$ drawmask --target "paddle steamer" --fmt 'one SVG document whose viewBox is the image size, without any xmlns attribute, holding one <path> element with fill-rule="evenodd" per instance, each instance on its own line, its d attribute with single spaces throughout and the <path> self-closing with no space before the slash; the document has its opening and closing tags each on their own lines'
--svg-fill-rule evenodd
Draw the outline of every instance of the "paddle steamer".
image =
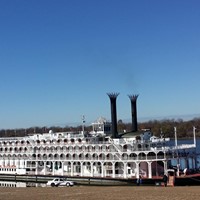
<svg viewBox="0 0 200 200">
<path fill-rule="evenodd" d="M 0 174 L 10 174 L 45 175 L 89 177 L 100 177 L 104 178 L 109 177 L 114 179 L 118 178 L 123 179 L 135 179 L 141 177 L 144 179 L 152 179 L 163 176 L 172 166 L 176 166 L 176 175 L 181 177 L 181 171 L 197 168 L 195 129 L 193 127 L 194 139 L 192 144 L 186 144 L 178 145 L 176 134 L 176 128 L 174 129 L 175 133 L 175 142 L 161 136 L 160 138 L 153 136 L 150 130 L 146 130 L 138 131 L 137 124 L 137 110 L 136 103 L 138 95 L 130 95 L 131 104 L 132 126 L 132 131 L 120 134 L 117 130 L 117 119 L 116 100 L 119 93 L 108 93 L 110 99 L 111 107 L 111 123 L 101 117 L 92 124 L 93 128 L 93 132 L 87 133 L 84 130 L 79 132 L 53 132 L 51 129 L 48 133 L 28 135 L 24 137 L 4 138 L 0 138 Z"/>
</svg>

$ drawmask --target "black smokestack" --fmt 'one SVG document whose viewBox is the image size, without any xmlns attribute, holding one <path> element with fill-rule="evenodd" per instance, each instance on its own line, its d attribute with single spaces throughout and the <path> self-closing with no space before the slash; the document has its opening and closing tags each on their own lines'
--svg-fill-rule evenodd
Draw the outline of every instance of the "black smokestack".
<svg viewBox="0 0 200 200">
<path fill-rule="evenodd" d="M 117 96 L 120 94 L 118 93 L 107 93 L 108 97 L 109 95 L 111 106 L 111 115 L 112 127 L 111 132 L 112 130 L 112 137 L 114 138 L 118 138 L 117 125 L 117 115 L 116 102 Z"/>
<path fill-rule="evenodd" d="M 132 122 L 132 132 L 134 132 L 138 131 L 137 118 L 137 104 L 136 106 L 137 102 L 137 99 L 139 95 L 128 95 L 131 101 L 131 108 Z"/>
</svg>

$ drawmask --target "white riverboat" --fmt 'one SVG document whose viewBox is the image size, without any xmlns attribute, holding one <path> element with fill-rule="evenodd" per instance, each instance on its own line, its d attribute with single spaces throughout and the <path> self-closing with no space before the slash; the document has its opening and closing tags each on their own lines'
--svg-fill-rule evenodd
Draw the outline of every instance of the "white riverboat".
<svg viewBox="0 0 200 200">
<path fill-rule="evenodd" d="M 189 163 L 192 163 L 192 168 L 196 168 L 197 164 L 195 150 L 196 152 L 195 127 L 194 130 L 194 140 L 193 144 L 178 145 L 177 141 L 175 136 L 175 143 L 171 142 L 169 138 L 155 138 L 149 130 L 140 131 L 134 130 L 128 133 L 116 134 L 116 129 L 112 130 L 116 122 L 115 115 L 115 105 L 111 102 L 112 125 L 103 118 L 99 119 L 92 124 L 93 130 L 89 135 L 82 131 L 77 133 L 73 132 L 54 132 L 50 130 L 48 133 L 28 135 L 23 137 L 5 138 L 0 138 L 0 174 L 23 174 L 48 175 L 90 177 L 105 177 L 127 179 L 142 177 L 152 179 L 156 177 L 161 176 L 173 165 L 178 166 L 177 173 L 186 168 L 190 168 Z M 134 129 L 136 118 L 136 106 L 132 106 L 133 127 Z M 131 96 L 132 104 L 136 103 L 137 96 Z M 111 94 L 111 99 L 115 98 L 116 94 Z M 109 128 L 112 128 L 111 133 Z"/>
<path fill-rule="evenodd" d="M 152 178 L 152 176 L 161 176 L 168 169 L 171 162 L 173 160 L 177 161 L 177 164 L 182 163 L 180 160 L 185 160 L 185 166 L 181 166 L 183 169 L 188 167 L 189 159 L 193 164 L 194 169 L 195 167 L 196 155 L 194 154 L 196 146 L 194 142 L 194 144 L 171 145 L 169 138 L 159 140 L 158 138 L 152 140 L 151 132 L 147 131 L 133 137 L 134 133 L 129 133 L 125 134 L 120 138 L 113 138 L 109 136 L 100 134 L 98 136 L 98 131 L 93 135 L 85 136 L 83 132 L 78 133 L 64 132 L 54 133 L 53 131 L 49 131 L 49 133 L 37 134 L 30 136 L 11 138 L 0 138 L 0 174 L 34 174 L 49 175 L 82 176 L 124 178 L 138 177 L 140 174 L 144 177 Z"/>
</svg>

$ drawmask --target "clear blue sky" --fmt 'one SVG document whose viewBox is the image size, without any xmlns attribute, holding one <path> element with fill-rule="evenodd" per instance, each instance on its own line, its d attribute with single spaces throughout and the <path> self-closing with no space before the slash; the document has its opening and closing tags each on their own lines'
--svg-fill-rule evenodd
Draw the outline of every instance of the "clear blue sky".
<svg viewBox="0 0 200 200">
<path fill-rule="evenodd" d="M 35 126 L 67 125 L 81 123 L 81 115 L 85 115 L 87 123 L 94 122 L 100 115 L 110 119 L 110 103 L 106 92 L 120 92 L 117 102 L 117 109 L 118 119 L 127 120 L 131 118 L 130 109 L 130 102 L 126 94 L 140 94 L 138 101 L 138 119 L 146 118 L 165 117 L 176 115 L 191 115 L 200 113 L 200 0 L 86 0 L 0 0 L 0 116 L 0 129 L 7 128 L 23 128 Z"/>
</svg>

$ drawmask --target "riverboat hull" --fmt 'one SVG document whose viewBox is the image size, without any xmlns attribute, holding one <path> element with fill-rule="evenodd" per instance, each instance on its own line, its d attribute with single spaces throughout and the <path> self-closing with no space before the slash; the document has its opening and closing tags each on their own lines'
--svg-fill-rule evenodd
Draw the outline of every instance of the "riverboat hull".
<svg viewBox="0 0 200 200">
<path fill-rule="evenodd" d="M 200 185 L 200 173 L 196 174 L 193 174 L 184 176 L 180 176 L 175 178 L 175 185 L 178 186 L 187 186 Z"/>
</svg>

